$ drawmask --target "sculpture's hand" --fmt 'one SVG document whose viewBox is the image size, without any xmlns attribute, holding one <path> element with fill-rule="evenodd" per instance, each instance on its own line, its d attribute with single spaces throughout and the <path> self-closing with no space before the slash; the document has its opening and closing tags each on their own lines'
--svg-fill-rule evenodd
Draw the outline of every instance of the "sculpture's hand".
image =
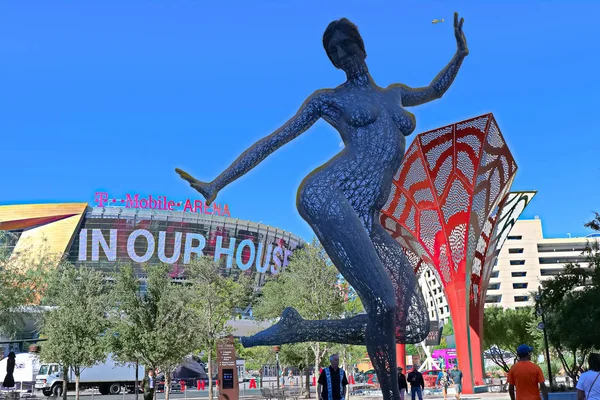
<svg viewBox="0 0 600 400">
<path fill-rule="evenodd" d="M 196 179 L 186 172 L 182 170 L 177 168 L 176 171 L 180 176 L 183 179 L 189 182 L 190 186 L 196 190 L 204 196 L 207 205 L 210 205 L 215 199 L 218 193 L 215 189 L 212 183 L 203 182 Z"/>
<path fill-rule="evenodd" d="M 459 23 L 458 17 L 458 13 L 456 11 L 454 14 L 454 31 L 457 43 L 457 49 L 459 54 L 463 56 L 468 56 L 469 52 L 466 39 L 463 30 L 462 32 L 462 27 L 464 22 L 464 18 L 461 18 Z"/>
</svg>

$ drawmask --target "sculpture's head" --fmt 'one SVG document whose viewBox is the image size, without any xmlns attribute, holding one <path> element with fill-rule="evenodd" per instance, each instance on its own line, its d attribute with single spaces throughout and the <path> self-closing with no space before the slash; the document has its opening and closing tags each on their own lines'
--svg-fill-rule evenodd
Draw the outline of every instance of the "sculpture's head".
<svg viewBox="0 0 600 400">
<path fill-rule="evenodd" d="M 336 68 L 349 72 L 363 64 L 366 57 L 366 53 L 363 40 L 358 30 L 357 26 L 345 18 L 341 18 L 330 23 L 326 29 L 323 36 L 323 44 L 328 56 Z"/>
</svg>

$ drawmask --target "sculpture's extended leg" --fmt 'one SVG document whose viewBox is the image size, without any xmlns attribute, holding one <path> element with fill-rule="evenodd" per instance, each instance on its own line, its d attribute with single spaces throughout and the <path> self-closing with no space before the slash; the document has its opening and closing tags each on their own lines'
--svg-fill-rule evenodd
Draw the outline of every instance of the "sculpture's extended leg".
<svg viewBox="0 0 600 400">
<path fill-rule="evenodd" d="M 279 322 L 269 328 L 249 337 L 242 337 L 241 342 L 244 347 L 250 347 L 264 345 L 275 345 L 313 341 L 324 341 L 336 343 L 364 345 L 364 335 L 367 323 L 367 314 L 361 314 L 351 318 L 336 320 L 304 320 L 295 309 L 289 307 L 285 309 Z"/>
<path fill-rule="evenodd" d="M 423 297 L 418 286 L 417 279 L 401 247 L 377 222 L 374 226 L 370 237 L 380 259 L 389 275 L 395 290 L 396 312 L 396 327 L 395 334 L 397 343 L 420 343 L 425 339 L 429 331 L 429 321 Z M 367 323 L 367 316 L 363 314 L 350 318 L 335 320 L 305 320 L 292 308 L 286 308 L 279 322 L 275 325 L 253 336 L 242 338 L 242 345 L 246 347 L 315 341 L 325 341 L 346 344 L 364 344 L 364 334 Z"/>
</svg>

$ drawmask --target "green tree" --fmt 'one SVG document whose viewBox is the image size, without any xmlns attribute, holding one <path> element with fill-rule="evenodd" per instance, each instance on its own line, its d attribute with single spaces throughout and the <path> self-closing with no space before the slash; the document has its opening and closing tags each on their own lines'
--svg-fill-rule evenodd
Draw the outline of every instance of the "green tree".
<svg viewBox="0 0 600 400">
<path fill-rule="evenodd" d="M 231 333 L 231 327 L 226 323 L 249 304 L 252 291 L 251 281 L 248 274 L 232 274 L 232 270 L 222 267 L 220 263 L 213 261 L 212 257 L 204 256 L 193 261 L 186 267 L 187 283 L 191 289 L 191 296 L 188 300 L 188 305 L 193 309 L 195 316 L 194 320 L 197 344 L 200 349 L 206 352 L 208 360 L 207 364 L 209 384 L 209 399 L 213 398 L 212 382 L 213 358 L 217 341 Z"/>
<path fill-rule="evenodd" d="M 449 318 L 447 322 L 443 325 L 443 328 L 440 341 L 440 345 L 434 347 L 434 349 L 444 349 L 448 348 L 447 340 L 447 336 L 450 336 L 454 334 L 453 326 L 451 317 Z"/>
<path fill-rule="evenodd" d="M 36 317 L 38 313 L 28 313 L 27 307 L 38 304 L 44 293 L 47 273 L 58 263 L 58 259 L 44 252 L 37 253 L 25 252 L 17 254 L 12 254 L 12 248 L 18 239 L 10 232 L 0 230 L 0 335 L 13 338 L 15 334 L 23 328 L 25 315 L 29 318 Z"/>
<path fill-rule="evenodd" d="M 578 379 L 580 370 L 588 353 L 593 349 L 600 349 L 600 337 L 597 333 L 600 328 L 600 243 L 593 239 L 589 241 L 585 252 L 587 265 L 583 266 L 579 264 L 566 264 L 563 271 L 542 283 L 541 295 L 536 298 L 537 306 L 544 314 L 548 339 L 556 352 L 568 376 L 576 383 Z M 585 226 L 600 230 L 600 215 L 596 214 L 596 218 Z"/>
<path fill-rule="evenodd" d="M 105 356 L 106 344 L 103 337 L 109 327 L 106 316 L 109 310 L 109 297 L 110 289 L 102 273 L 88 268 L 79 269 L 67 264 L 62 264 L 49 277 L 47 293 L 47 301 L 54 307 L 45 313 L 42 332 L 48 339 L 42 347 L 41 358 L 48 362 L 58 362 L 66 373 L 71 368 L 75 376 L 76 399 L 79 400 L 79 383 L 82 370 L 104 360 Z M 67 373 L 65 374 L 63 391 L 66 396 Z"/>
<path fill-rule="evenodd" d="M 322 246 L 317 240 L 313 238 L 313 242 L 294 252 L 286 269 L 265 284 L 258 302 L 254 308 L 254 314 L 257 318 L 270 319 L 279 317 L 285 308 L 290 306 L 296 309 L 303 318 L 313 320 L 341 318 L 345 310 L 344 304 L 345 294 L 340 288 L 338 273 L 327 256 Z M 322 359 L 327 352 L 327 344 L 319 342 L 310 342 L 309 345 L 312 349 L 315 374 L 318 374 Z"/>
<path fill-rule="evenodd" d="M 530 307 L 524 307 L 516 310 L 497 307 L 489 307 L 484 310 L 484 347 L 489 349 L 492 361 L 502 368 L 507 373 L 510 368 L 504 356 L 504 352 L 509 352 L 514 360 L 516 357 L 516 350 L 518 346 L 524 343 L 533 343 L 535 338 L 529 326 L 529 323 L 533 317 L 533 309 Z"/>
<path fill-rule="evenodd" d="M 121 361 L 139 362 L 147 368 L 152 368 L 165 374 L 165 399 L 168 400 L 170 392 L 171 374 L 184 357 L 196 349 L 196 315 L 187 304 L 192 295 L 190 288 L 173 281 L 169 275 L 169 267 L 165 265 L 145 265 L 146 279 L 139 279 L 131 266 L 122 266 L 115 276 L 116 280 L 113 301 L 115 308 L 111 339 L 111 345 Z M 139 287 L 145 283 L 145 291 Z"/>
<path fill-rule="evenodd" d="M 305 379 L 304 385 L 310 384 L 310 368 L 313 363 L 314 353 L 310 343 L 294 343 L 292 344 L 286 344 L 282 346 L 279 354 L 282 367 L 285 366 L 295 367 L 304 373 Z M 307 392 L 307 396 L 310 397 L 310 393 Z"/>
<path fill-rule="evenodd" d="M 272 348 L 267 346 L 256 346 L 258 347 L 245 348 L 241 347 L 238 351 L 238 356 L 245 360 L 247 369 L 251 371 L 255 370 L 259 372 L 259 382 L 261 388 L 263 384 L 264 372 L 264 366 L 269 365 L 275 365 L 276 361 L 276 355 Z"/>
</svg>

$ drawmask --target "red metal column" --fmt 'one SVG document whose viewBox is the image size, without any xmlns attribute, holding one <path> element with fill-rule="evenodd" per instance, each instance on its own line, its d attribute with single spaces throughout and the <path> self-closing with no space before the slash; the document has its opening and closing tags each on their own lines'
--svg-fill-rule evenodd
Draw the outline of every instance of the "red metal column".
<svg viewBox="0 0 600 400">
<path fill-rule="evenodd" d="M 396 353 L 397 367 L 402 367 L 405 372 L 406 372 L 406 351 L 405 344 L 397 344 L 396 347 Z"/>
</svg>

